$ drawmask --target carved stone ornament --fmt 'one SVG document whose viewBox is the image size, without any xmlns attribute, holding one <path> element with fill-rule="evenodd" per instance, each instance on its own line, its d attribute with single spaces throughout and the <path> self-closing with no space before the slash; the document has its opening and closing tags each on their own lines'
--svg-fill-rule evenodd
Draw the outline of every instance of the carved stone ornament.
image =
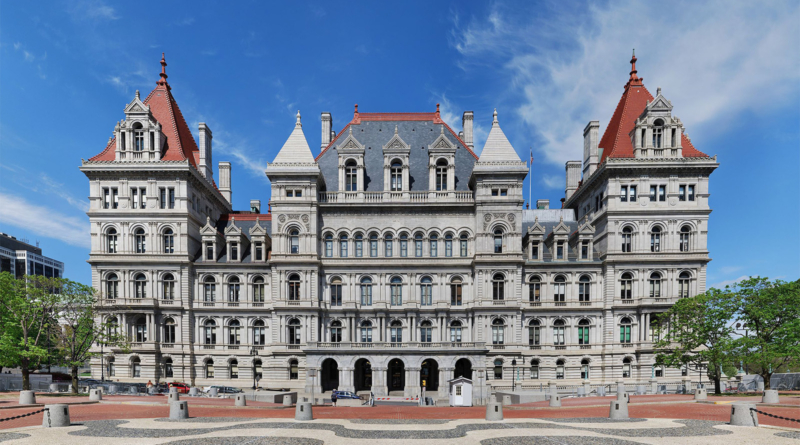
<svg viewBox="0 0 800 445">
<path fill-rule="evenodd" d="M 487 213 L 484 216 L 484 221 L 487 222 L 491 221 L 492 217 L 491 214 Z"/>
<path fill-rule="evenodd" d="M 673 197 L 674 198 L 670 198 L 669 203 L 670 206 L 676 206 L 678 201 L 677 200 L 677 199 Z"/>
<path fill-rule="evenodd" d="M 640 199 L 640 206 L 644 207 L 648 205 L 649 199 Z"/>
<path fill-rule="evenodd" d="M 279 215 L 278 219 L 280 223 L 284 223 L 286 220 L 286 216 L 282 214 L 280 215 Z"/>
<path fill-rule="evenodd" d="M 509 213 L 507 216 L 507 219 L 508 221 L 513 223 L 515 220 L 515 215 L 513 213 Z"/>
<path fill-rule="evenodd" d="M 301 219 L 303 223 L 308 223 L 309 221 L 309 216 L 307 214 L 303 214 L 305 215 L 302 215 Z"/>
</svg>

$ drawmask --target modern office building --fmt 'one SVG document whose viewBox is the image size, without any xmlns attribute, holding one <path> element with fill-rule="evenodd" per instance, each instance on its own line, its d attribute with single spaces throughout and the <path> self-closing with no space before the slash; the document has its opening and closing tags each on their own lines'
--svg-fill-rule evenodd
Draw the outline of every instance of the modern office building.
<svg viewBox="0 0 800 445">
<path fill-rule="evenodd" d="M 40 275 L 48 277 L 63 277 L 64 271 L 64 263 L 45 256 L 43 256 L 41 247 L 31 245 L 24 241 L 5 233 L 0 233 L 0 272 L 9 272 L 17 278 L 21 278 L 25 275 Z"/>
</svg>

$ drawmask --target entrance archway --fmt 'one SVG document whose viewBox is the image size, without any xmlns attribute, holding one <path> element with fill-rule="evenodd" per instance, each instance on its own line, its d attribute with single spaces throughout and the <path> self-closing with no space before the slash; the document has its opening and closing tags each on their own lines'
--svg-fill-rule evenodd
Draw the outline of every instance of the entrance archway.
<svg viewBox="0 0 800 445">
<path fill-rule="evenodd" d="M 404 378 L 405 374 L 404 364 L 402 360 L 395 358 L 390 361 L 387 370 L 388 375 L 387 382 L 388 391 L 403 391 L 405 384 Z"/>
<path fill-rule="evenodd" d="M 322 391 L 327 391 L 335 389 L 338 389 L 339 383 L 339 375 L 338 364 L 334 359 L 328 358 L 322 362 L 321 379 Z"/>
<path fill-rule="evenodd" d="M 464 377 L 472 380 L 472 366 L 470 360 L 465 358 L 461 358 L 456 362 L 454 372 L 454 378 Z"/>
<path fill-rule="evenodd" d="M 438 363 L 432 359 L 427 359 L 422 362 L 420 373 L 420 385 L 428 391 L 433 391 L 438 390 L 438 372 L 439 374 Z"/>
<path fill-rule="evenodd" d="M 363 358 L 356 361 L 354 372 L 354 385 L 356 391 L 371 390 L 372 382 L 372 370 L 370 361 L 364 358 Z"/>
</svg>

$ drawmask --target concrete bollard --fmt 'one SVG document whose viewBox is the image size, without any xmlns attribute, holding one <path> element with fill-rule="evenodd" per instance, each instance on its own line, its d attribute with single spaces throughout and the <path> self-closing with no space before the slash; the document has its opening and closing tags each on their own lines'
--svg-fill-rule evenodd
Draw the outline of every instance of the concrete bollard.
<svg viewBox="0 0 800 445">
<path fill-rule="evenodd" d="M 627 401 L 623 400 L 618 400 L 610 402 L 610 406 L 609 419 L 613 419 L 617 420 L 622 419 L 629 419 L 628 410 L 628 405 Z"/>
<path fill-rule="evenodd" d="M 102 393 L 100 389 L 91 389 L 89 395 L 89 400 L 92 401 L 98 401 L 102 400 Z"/>
<path fill-rule="evenodd" d="M 778 404 L 779 402 L 779 395 L 777 390 L 765 390 L 763 394 L 761 403 L 772 404 Z"/>
<path fill-rule="evenodd" d="M 505 405 L 510 405 L 512 404 L 511 397 L 510 395 L 503 395 L 503 399 L 502 403 L 505 407 Z"/>
<path fill-rule="evenodd" d="M 169 387 L 168 393 L 177 393 L 179 392 L 177 387 Z"/>
<path fill-rule="evenodd" d="M 636 390 L 636 395 L 642 395 L 646 394 L 646 390 L 644 385 L 637 385 Z"/>
<path fill-rule="evenodd" d="M 180 400 L 179 393 L 177 392 L 170 392 L 168 395 L 168 403 L 177 402 Z"/>
<path fill-rule="evenodd" d="M 217 397 L 218 395 L 218 389 L 216 388 L 210 388 L 210 389 L 208 392 L 209 397 Z"/>
<path fill-rule="evenodd" d="M 548 392 L 552 394 L 553 393 L 557 393 L 558 389 L 557 388 L 557 382 L 550 380 L 548 383 Z"/>
<path fill-rule="evenodd" d="M 550 396 L 549 406 L 552 407 L 561 407 L 561 400 L 559 395 L 555 394 L 554 394 Z"/>
<path fill-rule="evenodd" d="M 490 401 L 486 407 L 486 415 L 485 420 L 490 421 L 499 421 L 503 420 L 503 405 L 495 401 Z"/>
<path fill-rule="evenodd" d="M 583 387 L 584 391 L 584 396 L 588 396 L 591 394 L 592 388 L 591 390 L 591 385 L 588 383 L 584 383 Z"/>
<path fill-rule="evenodd" d="M 732 408 L 730 421 L 730 425 L 737 426 L 745 426 L 758 427 L 758 416 L 756 412 L 751 410 L 755 408 L 755 404 L 743 402 L 732 403 Z"/>
<path fill-rule="evenodd" d="M 244 394 L 237 394 L 235 398 L 235 406 L 246 406 L 246 398 Z"/>
<path fill-rule="evenodd" d="M 49 386 L 49 391 L 52 392 L 58 392 L 58 387 L 59 385 L 55 383 L 51 383 Z"/>
<path fill-rule="evenodd" d="M 293 404 L 291 395 L 284 395 L 283 398 L 283 405 L 286 406 L 292 406 Z"/>
<path fill-rule="evenodd" d="M 199 389 L 196 387 L 191 387 L 189 391 L 189 396 L 195 397 L 199 395 Z"/>
<path fill-rule="evenodd" d="M 169 403 L 170 409 L 170 420 L 181 420 L 189 418 L 188 403 L 187 401 L 177 401 L 175 402 Z"/>
<path fill-rule="evenodd" d="M 19 402 L 20 405 L 27 405 L 36 404 L 35 393 L 36 392 L 28 390 L 20 391 Z"/>
<path fill-rule="evenodd" d="M 697 400 L 707 400 L 707 389 L 703 388 L 697 388 L 695 391 L 695 395 L 694 399 Z"/>
<path fill-rule="evenodd" d="M 139 390 L 137 386 L 133 386 L 129 387 L 129 392 L 132 394 L 138 394 L 139 392 Z"/>
<path fill-rule="evenodd" d="M 66 427 L 70 426 L 69 406 L 65 404 L 55 404 L 51 405 L 45 405 L 46 410 L 43 414 L 43 421 L 42 426 L 46 428 L 49 427 Z"/>
<path fill-rule="evenodd" d="M 306 421 L 313 420 L 312 406 L 310 402 L 298 402 L 296 408 L 295 416 L 295 420 Z"/>
<path fill-rule="evenodd" d="M 618 379 L 616 387 L 616 392 L 618 396 L 618 399 L 620 394 L 625 394 L 626 392 L 624 381 Z"/>
</svg>

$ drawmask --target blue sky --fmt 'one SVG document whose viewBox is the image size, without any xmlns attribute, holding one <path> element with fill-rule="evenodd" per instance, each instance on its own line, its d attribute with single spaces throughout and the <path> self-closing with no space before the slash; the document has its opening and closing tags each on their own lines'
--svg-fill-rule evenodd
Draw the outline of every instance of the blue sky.
<svg viewBox="0 0 800 445">
<path fill-rule="evenodd" d="M 146 96 L 158 78 L 160 54 L 166 51 L 168 82 L 196 138 L 198 122 L 207 122 L 214 134 L 214 161 L 232 161 L 234 208 L 247 209 L 250 198 L 268 201 L 271 189 L 263 171 L 291 132 L 298 108 L 303 115 L 304 131 L 315 154 L 319 152 L 321 111 L 331 111 L 337 132 L 351 119 L 355 102 L 362 112 L 431 111 L 441 102 L 444 119 L 458 130 L 463 110 L 475 111 L 476 151 L 482 148 L 496 106 L 502 127 L 523 160 L 533 146 L 533 196 L 557 203 L 564 191 L 564 161 L 582 157 L 582 129 L 589 120 L 600 120 L 601 132 L 612 115 L 628 76 L 631 48 L 636 48 L 638 72 L 652 93 L 660 85 L 697 148 L 718 158 L 721 166 L 711 177 L 711 204 L 709 285 L 727 284 L 747 274 L 797 279 L 800 273 L 800 205 L 798 179 L 800 167 L 800 2 L 613 2 L 609 3 L 424 1 L 418 2 L 115 2 L 87 1 L 44 3 L 0 1 L 0 231 L 39 242 L 47 255 L 66 262 L 68 278 L 90 283 L 88 256 L 87 179 L 79 171 L 80 160 L 100 152 L 137 88 Z"/>
</svg>

